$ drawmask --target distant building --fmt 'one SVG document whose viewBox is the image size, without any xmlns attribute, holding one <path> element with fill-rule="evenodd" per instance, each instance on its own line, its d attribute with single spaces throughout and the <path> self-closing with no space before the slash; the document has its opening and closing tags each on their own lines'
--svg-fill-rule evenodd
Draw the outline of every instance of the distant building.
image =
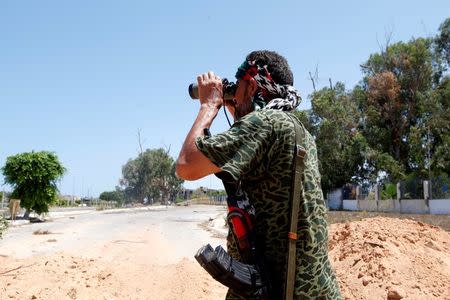
<svg viewBox="0 0 450 300">
<path fill-rule="evenodd" d="M 69 201 L 77 201 L 81 200 L 81 197 L 73 195 L 59 195 L 59 199 Z"/>
</svg>

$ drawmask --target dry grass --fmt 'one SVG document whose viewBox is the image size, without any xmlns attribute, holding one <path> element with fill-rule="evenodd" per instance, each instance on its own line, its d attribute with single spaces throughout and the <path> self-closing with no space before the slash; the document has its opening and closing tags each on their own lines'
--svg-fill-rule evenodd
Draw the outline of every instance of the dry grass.
<svg viewBox="0 0 450 300">
<path fill-rule="evenodd" d="M 205 205 L 224 205 L 227 203 L 223 202 L 217 202 L 212 200 L 208 197 L 202 197 L 198 198 L 190 199 L 188 202 L 188 204 L 192 205 L 196 205 L 200 204 Z"/>
</svg>

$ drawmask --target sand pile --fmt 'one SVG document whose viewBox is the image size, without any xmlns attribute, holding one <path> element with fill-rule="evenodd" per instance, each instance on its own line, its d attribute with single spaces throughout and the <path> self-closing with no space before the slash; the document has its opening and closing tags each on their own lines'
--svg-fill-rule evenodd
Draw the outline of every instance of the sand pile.
<svg viewBox="0 0 450 300">
<path fill-rule="evenodd" d="M 0 257 L 0 299 L 64 299 L 103 300 L 123 299 L 174 300 L 182 298 L 188 300 L 223 299 L 226 292 L 225 288 L 210 278 L 197 263 L 184 258 L 176 264 L 161 265 L 151 264 L 137 265 L 132 262 L 119 261 L 115 264 L 101 259 L 90 259 L 72 256 L 62 253 L 49 256 L 40 256 L 17 260 Z"/>
<path fill-rule="evenodd" d="M 329 243 L 330 257 L 340 283 L 342 294 L 345 299 L 450 299 L 450 233 L 438 227 L 406 219 L 400 219 L 377 217 L 355 222 L 331 225 Z"/>
</svg>

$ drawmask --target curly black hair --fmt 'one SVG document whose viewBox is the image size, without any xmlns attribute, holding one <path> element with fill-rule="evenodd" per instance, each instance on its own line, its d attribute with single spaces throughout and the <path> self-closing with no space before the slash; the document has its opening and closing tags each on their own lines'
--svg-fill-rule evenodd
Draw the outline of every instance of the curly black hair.
<svg viewBox="0 0 450 300">
<path fill-rule="evenodd" d="M 254 51 L 247 55 L 246 60 L 249 61 L 255 61 L 257 65 L 264 66 L 262 65 L 267 65 L 267 68 L 270 73 L 272 78 L 276 83 L 284 85 L 293 85 L 294 82 L 293 78 L 293 74 L 286 59 L 282 56 L 276 52 L 267 50 L 257 50 L 259 51 Z"/>
</svg>

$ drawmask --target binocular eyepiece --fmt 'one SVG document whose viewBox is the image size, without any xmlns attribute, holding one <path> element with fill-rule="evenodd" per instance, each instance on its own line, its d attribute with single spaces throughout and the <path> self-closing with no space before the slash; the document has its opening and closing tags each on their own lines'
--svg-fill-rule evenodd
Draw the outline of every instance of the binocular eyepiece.
<svg viewBox="0 0 450 300">
<path fill-rule="evenodd" d="M 234 99 L 237 86 L 234 82 L 229 82 L 225 77 L 223 80 L 222 78 L 223 90 L 223 100 L 225 101 L 229 101 Z M 198 85 L 194 83 L 193 83 L 191 84 L 190 84 L 188 89 L 190 97 L 193 99 L 199 99 L 198 89 Z"/>
</svg>

